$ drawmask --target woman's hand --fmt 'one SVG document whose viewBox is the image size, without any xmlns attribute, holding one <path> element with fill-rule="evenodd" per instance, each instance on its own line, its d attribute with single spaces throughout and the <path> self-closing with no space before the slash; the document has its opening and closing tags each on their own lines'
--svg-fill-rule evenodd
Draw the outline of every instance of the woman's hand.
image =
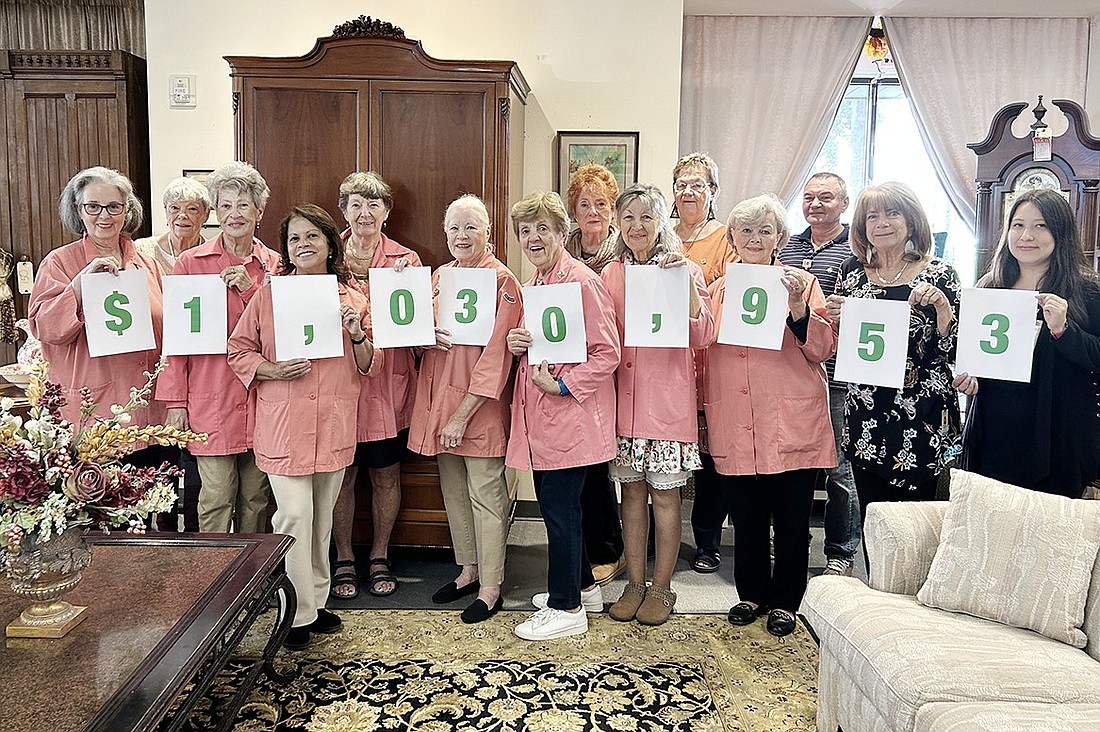
<svg viewBox="0 0 1100 732">
<path fill-rule="evenodd" d="M 121 263 L 116 257 L 98 257 L 94 259 L 73 278 L 71 286 L 78 300 L 82 297 L 81 284 L 81 279 L 83 275 L 96 273 L 107 272 L 113 275 L 117 275 L 121 268 Z"/>
<path fill-rule="evenodd" d="M 840 295 L 833 294 L 828 296 L 825 301 L 827 315 L 832 322 L 839 324 L 841 315 L 841 310 L 845 297 Z"/>
<path fill-rule="evenodd" d="M 179 407 L 174 408 L 168 408 L 166 413 L 165 426 L 176 429 L 180 431 L 186 431 L 190 430 L 187 408 Z"/>
<path fill-rule="evenodd" d="M 410 261 L 406 257 L 402 256 L 397 259 L 394 263 L 393 267 L 394 271 L 399 273 L 403 271 L 406 267 L 410 265 Z"/>
<path fill-rule="evenodd" d="M 454 449 L 460 447 L 463 438 L 468 425 L 468 421 L 461 419 L 458 414 L 454 414 L 447 422 L 440 433 L 440 445 L 445 449 Z"/>
<path fill-rule="evenodd" d="M 662 255 L 657 264 L 660 268 L 667 268 L 683 266 L 687 263 L 687 257 L 681 252 L 667 252 Z"/>
<path fill-rule="evenodd" d="M 557 395 L 561 395 L 561 391 L 557 381 L 551 373 L 549 363 L 544 359 L 532 373 L 532 381 L 541 389 L 548 394 Z"/>
<path fill-rule="evenodd" d="M 1068 325 L 1068 304 L 1066 300 L 1054 294 L 1044 293 L 1038 295 L 1037 299 L 1042 311 L 1044 319 L 1053 337 L 1060 337 Z"/>
<path fill-rule="evenodd" d="M 522 328 L 515 328 L 510 330 L 506 338 L 508 350 L 515 356 L 522 356 L 532 346 L 532 339 L 529 331 Z"/>
<path fill-rule="evenodd" d="M 950 326 L 955 317 L 949 300 L 942 290 L 928 282 L 921 282 L 913 286 L 908 302 L 913 306 L 933 306 L 936 312 L 937 328 L 940 335 L 947 335 Z"/>
<path fill-rule="evenodd" d="M 285 361 L 271 362 L 266 360 L 257 367 L 256 376 L 262 380 L 294 380 L 303 376 L 311 370 L 311 362 L 307 359 L 299 358 Z"/>
<path fill-rule="evenodd" d="M 967 372 L 962 372 L 955 377 L 952 382 L 952 386 L 958 391 L 969 397 L 973 397 L 978 391 L 979 387 L 979 383 L 976 377 L 970 376 Z"/>
<path fill-rule="evenodd" d="M 453 344 L 450 332 L 444 328 L 436 327 L 435 330 L 436 343 L 431 348 L 444 351 L 449 351 Z"/>
<path fill-rule="evenodd" d="M 234 287 L 241 293 L 249 289 L 253 283 L 244 265 L 229 265 L 221 271 L 220 276 L 227 288 Z"/>
<path fill-rule="evenodd" d="M 804 294 L 808 284 L 801 271 L 794 267 L 784 266 L 784 273 L 781 277 L 781 282 L 788 292 L 788 306 L 793 320 L 798 321 L 805 317 L 807 310 Z"/>
<path fill-rule="evenodd" d="M 343 304 L 340 311 L 342 327 L 348 332 L 352 340 L 359 341 L 366 337 L 365 331 L 363 330 L 360 315 L 350 304 Z"/>
</svg>

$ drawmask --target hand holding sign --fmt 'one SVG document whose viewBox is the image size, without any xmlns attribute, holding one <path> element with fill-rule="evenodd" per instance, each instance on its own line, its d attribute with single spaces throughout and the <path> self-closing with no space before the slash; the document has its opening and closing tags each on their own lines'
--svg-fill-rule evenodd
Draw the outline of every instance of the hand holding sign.
<svg viewBox="0 0 1100 732">
<path fill-rule="evenodd" d="M 156 344 L 153 332 L 147 273 L 143 270 L 116 270 L 114 275 L 106 271 L 81 275 L 81 295 L 89 355 L 94 357 L 154 349 Z"/>
<path fill-rule="evenodd" d="M 843 299 L 835 372 L 835 380 L 900 389 L 904 385 L 908 340 L 910 308 L 909 302 L 847 297 Z"/>
<path fill-rule="evenodd" d="M 663 347 L 684 348 L 688 346 L 689 288 L 693 286 L 689 269 L 685 266 L 656 267 L 641 265 L 627 265 L 625 269 L 625 306 L 624 345 L 634 347 Z"/>
<path fill-rule="evenodd" d="M 779 350 L 782 346 L 787 310 L 788 291 L 782 281 L 784 270 L 776 266 L 739 263 L 727 265 L 723 308 L 717 343 Z"/>
<path fill-rule="evenodd" d="M 958 371 L 974 376 L 1022 382 L 1030 381 L 1032 369 L 1037 293 L 1031 291 L 1004 289 L 978 288 L 964 289 L 961 293 L 956 367 Z"/>
<path fill-rule="evenodd" d="M 421 346 L 425 347 L 434 345 L 436 341 L 432 307 L 432 297 L 430 269 L 426 267 L 406 267 L 399 271 L 389 268 L 371 268 L 368 273 L 373 320 L 374 346 L 381 348 Z"/>
</svg>

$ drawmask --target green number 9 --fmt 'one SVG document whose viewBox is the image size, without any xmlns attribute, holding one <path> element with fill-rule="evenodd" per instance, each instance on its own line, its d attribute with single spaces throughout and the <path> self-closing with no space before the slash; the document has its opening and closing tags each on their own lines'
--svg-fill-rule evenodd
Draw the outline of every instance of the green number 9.
<svg viewBox="0 0 1100 732">
<path fill-rule="evenodd" d="M 760 324 L 765 318 L 767 312 L 768 300 L 768 294 L 764 289 L 757 287 L 750 287 L 744 293 L 742 304 L 742 308 L 745 312 L 741 316 L 742 320 L 747 324 L 754 325 Z"/>
</svg>

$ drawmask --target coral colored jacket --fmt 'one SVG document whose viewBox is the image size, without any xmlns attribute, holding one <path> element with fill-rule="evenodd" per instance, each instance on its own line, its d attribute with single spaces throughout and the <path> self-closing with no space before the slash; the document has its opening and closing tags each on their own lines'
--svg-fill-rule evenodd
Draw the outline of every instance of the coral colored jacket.
<svg viewBox="0 0 1100 732">
<path fill-rule="evenodd" d="M 343 330 L 344 356 L 337 358 L 314 359 L 309 372 L 295 380 L 256 380 L 256 369 L 265 361 L 276 362 L 271 287 L 266 285 L 250 301 L 228 342 L 228 362 L 243 384 L 256 392 L 256 423 L 254 435 L 254 449 L 257 467 L 274 475 L 297 476 L 340 470 L 353 462 L 356 442 L 356 405 L 359 397 L 360 381 L 349 334 Z M 370 335 L 370 308 L 365 296 L 353 287 L 339 284 L 340 305 L 350 304 L 360 313 L 363 327 Z M 376 349 L 368 373 L 373 376 L 381 372 L 384 359 L 382 351 Z"/>
<path fill-rule="evenodd" d="M 255 393 L 244 386 L 230 367 L 225 354 L 169 356 L 168 366 L 158 379 L 156 396 L 170 408 L 186 407 L 191 430 L 209 435 L 206 443 L 193 443 L 188 447 L 194 455 L 210 456 L 238 454 L 252 448 L 255 419 Z M 228 333 L 232 333 L 247 305 L 264 284 L 270 273 L 276 273 L 281 265 L 280 256 L 257 239 L 253 239 L 252 250 L 248 257 L 241 259 L 226 251 L 223 239 L 221 233 L 213 239 L 180 254 L 172 275 L 220 274 L 226 267 L 243 264 L 253 284 L 243 292 L 234 287 L 226 288 Z"/>
<path fill-rule="evenodd" d="M 145 371 L 153 371 L 158 361 L 162 334 L 163 303 L 160 266 L 154 259 L 140 253 L 128 237 L 120 237 L 123 269 L 142 269 L 147 273 L 153 329 L 157 348 L 153 350 L 96 357 L 89 356 L 82 304 L 71 286 L 73 278 L 100 254 L 92 241 L 85 234 L 83 238 L 49 252 L 41 263 L 32 288 L 28 308 L 31 334 L 42 342 L 43 357 L 50 363 L 49 378 L 60 384 L 67 403 L 61 414 L 74 425 L 79 422 L 81 405 L 80 388 L 89 387 L 92 398 L 98 405 L 95 415 L 111 418 L 110 406 L 114 404 L 124 405 L 129 401 L 131 388 L 146 383 Z M 138 426 L 163 423 L 165 411 L 163 403 L 151 401 L 147 408 L 133 410 L 131 425 Z"/>
<path fill-rule="evenodd" d="M 579 364 L 552 365 L 551 374 L 561 377 L 570 391 L 569 395 L 548 394 L 531 381 L 532 371 L 526 353 L 520 358 L 511 410 L 511 428 L 505 465 L 519 469 L 551 470 L 597 464 L 608 461 L 616 455 L 614 372 L 620 362 L 621 350 L 611 298 L 599 276 L 582 263 L 576 260 L 563 249 L 544 284 L 580 282 L 589 360 Z M 526 286 L 537 286 L 539 277 L 537 272 Z"/>
<path fill-rule="evenodd" d="M 435 455 L 441 452 L 472 457 L 503 457 L 506 452 L 511 393 L 506 390 L 515 360 L 507 348 L 506 339 L 508 332 L 517 326 L 522 315 L 520 285 L 514 274 L 489 251 L 475 267 L 495 269 L 497 285 L 496 316 L 493 332 L 487 346 L 454 345 L 447 351 L 431 349 L 424 352 L 417 384 L 417 394 L 409 438 L 409 449 L 424 455 Z M 443 450 L 439 438 L 441 432 L 467 393 L 487 398 L 470 419 L 459 447 Z M 433 276 L 433 288 L 438 296 L 439 270 L 457 267 L 457 262 L 450 262 L 437 269 Z"/>
<path fill-rule="evenodd" d="M 357 441 L 362 442 L 391 438 L 411 425 L 416 389 L 417 374 L 412 348 L 385 348 L 383 371 L 379 378 L 362 378 L 357 420 Z M 397 259 L 404 257 L 409 261 L 409 266 L 422 266 L 422 260 L 416 252 L 392 240 L 382 233 L 369 268 L 392 268 Z M 349 257 L 344 257 L 356 279 L 351 283 L 370 299 L 367 271 Z M 342 233 L 345 240 L 351 235 L 349 230 Z"/>
<path fill-rule="evenodd" d="M 632 437 L 695 443 L 698 439 L 697 399 L 694 354 L 693 349 L 705 349 L 713 341 L 714 319 L 710 305 L 710 298 L 701 268 L 691 260 L 687 260 L 693 283 L 702 301 L 702 307 L 696 318 L 688 320 L 688 348 L 640 348 L 623 346 L 621 361 L 615 375 L 617 395 L 617 436 Z M 625 327 L 625 263 L 618 258 L 604 268 L 601 276 L 613 300 L 619 336 L 623 339 Z"/>
<path fill-rule="evenodd" d="M 825 312 L 824 298 L 816 278 L 805 272 L 800 275 L 812 282 L 803 295 L 809 308 L 805 342 L 801 343 L 791 331 L 789 315 L 780 351 L 727 345 L 716 342 L 703 352 L 703 398 L 707 421 L 709 449 L 718 473 L 728 475 L 774 474 L 797 469 L 836 467 L 837 461 L 829 413 L 827 380 L 822 363 L 836 351 L 837 337 Z M 720 332 L 726 280 L 724 276 L 712 284 L 710 289 L 715 320 L 715 334 Z"/>
</svg>

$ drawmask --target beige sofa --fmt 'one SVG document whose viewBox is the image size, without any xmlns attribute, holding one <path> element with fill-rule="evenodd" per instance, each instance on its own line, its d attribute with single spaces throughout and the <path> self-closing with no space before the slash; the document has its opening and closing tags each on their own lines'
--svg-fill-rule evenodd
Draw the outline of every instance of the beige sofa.
<svg viewBox="0 0 1100 732">
<path fill-rule="evenodd" d="M 1094 565 L 1081 628 L 1089 639 L 1083 650 L 1027 630 L 956 612 L 948 612 L 920 604 L 915 596 L 925 581 L 938 548 L 947 502 L 875 503 L 868 508 L 864 537 L 871 560 L 869 587 L 853 577 L 823 576 L 811 579 L 802 609 L 820 644 L 819 691 L 817 726 L 818 732 L 911 732 L 973 732 L 996 731 L 1077 732 L 1100 731 L 1100 560 Z"/>
</svg>

